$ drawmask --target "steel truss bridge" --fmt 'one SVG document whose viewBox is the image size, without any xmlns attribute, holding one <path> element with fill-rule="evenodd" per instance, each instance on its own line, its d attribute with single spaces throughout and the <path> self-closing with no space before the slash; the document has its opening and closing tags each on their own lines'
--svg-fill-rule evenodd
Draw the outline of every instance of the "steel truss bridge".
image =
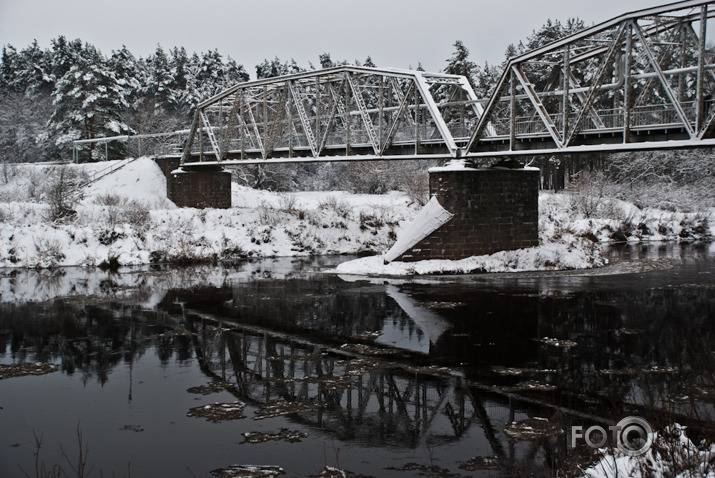
<svg viewBox="0 0 715 478">
<path fill-rule="evenodd" d="M 479 99 L 465 77 L 417 71 L 344 66 L 239 84 L 199 104 L 182 155 L 183 166 L 277 162 L 313 162 L 317 161 L 470 158 L 597 151 L 715 146 L 713 94 L 715 89 L 715 60 L 706 45 L 708 20 L 715 16 L 715 1 L 688 0 L 625 14 L 508 61 L 491 97 Z"/>
</svg>

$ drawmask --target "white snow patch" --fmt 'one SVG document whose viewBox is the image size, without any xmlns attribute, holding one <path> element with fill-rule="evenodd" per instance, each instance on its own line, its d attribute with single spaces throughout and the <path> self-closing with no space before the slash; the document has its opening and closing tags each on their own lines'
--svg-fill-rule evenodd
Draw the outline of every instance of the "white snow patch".
<svg viewBox="0 0 715 478">
<path fill-rule="evenodd" d="M 377 256 L 362 258 L 346 262 L 337 266 L 334 272 L 347 275 L 381 275 L 392 276 L 438 274 L 460 274 L 490 272 L 511 272 L 584 269 L 605 265 L 608 261 L 601 256 L 599 249 L 587 241 L 574 238 L 571 240 L 545 244 L 535 247 L 509 251 L 502 251 L 488 255 L 474 256 L 459 260 L 425 260 L 414 262 L 402 262 L 396 261 L 385 264 L 382 258 Z"/>
<path fill-rule="evenodd" d="M 156 262 L 236 260 L 240 258 L 370 253 L 381 254 L 390 249 L 398 238 L 411 236 L 406 227 L 417 213 L 405 194 L 396 192 L 385 195 L 361 195 L 344 192 L 314 192 L 276 193 L 232 186 L 232 209 L 207 209 L 177 208 L 166 198 L 166 181 L 159 167 L 149 158 L 140 158 L 132 161 L 93 163 L 67 166 L 87 177 L 99 177 L 110 169 L 122 168 L 83 188 L 83 199 L 74 205 L 77 216 L 60 224 L 51 222 L 45 187 L 52 179 L 54 164 L 18 164 L 6 184 L 0 184 L 0 267 L 46 268 L 60 266 L 93 266 L 113 262 L 122 265 L 136 265 Z M 622 201 L 611 201 L 611 212 L 599 217 L 583 215 L 575 208 L 573 194 L 541 192 L 539 226 L 540 246 L 453 261 L 427 261 L 384 265 L 382 255 L 341 264 L 336 271 L 342 274 L 392 275 L 571 269 L 600 266 L 606 262 L 592 241 L 676 241 L 711 240 L 715 232 L 715 209 L 703 209 L 697 214 L 638 208 Z M 112 205 L 107 196 L 123 199 Z"/>
<path fill-rule="evenodd" d="M 715 457 L 715 445 L 703 443 L 696 445 L 686 435 L 686 428 L 676 423 L 663 430 L 665 431 L 653 433 L 653 444 L 643 456 L 632 457 L 625 455 L 616 448 L 599 450 L 603 456 L 597 463 L 584 470 L 580 478 L 611 478 L 618 477 L 645 478 L 650 476 L 683 478 L 690 477 L 715 478 L 715 470 L 712 466 L 712 462 Z"/>
<path fill-rule="evenodd" d="M 384 261 L 389 263 L 393 261 L 402 254 L 428 236 L 450 220 L 455 215 L 444 209 L 435 196 L 433 196 L 404 231 L 402 231 L 396 242 L 388 252 L 384 255 Z"/>
</svg>

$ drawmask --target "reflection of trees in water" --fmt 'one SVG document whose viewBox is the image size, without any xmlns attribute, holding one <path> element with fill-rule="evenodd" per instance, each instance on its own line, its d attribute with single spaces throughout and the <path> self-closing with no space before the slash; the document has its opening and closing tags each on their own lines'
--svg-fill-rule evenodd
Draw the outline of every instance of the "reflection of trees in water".
<svg viewBox="0 0 715 478">
<path fill-rule="evenodd" d="M 58 362 L 63 371 L 69 374 L 81 373 L 85 381 L 95 376 L 100 383 L 106 383 L 110 371 L 120 363 L 132 363 L 154 346 L 159 357 L 166 363 L 174 354 L 178 360 L 190 360 L 193 356 L 191 341 L 185 337 L 163 333 L 173 331 L 177 325 L 163 312 L 146 310 L 130 303 L 118 302 L 84 303 L 66 299 L 42 303 L 0 304 L 0 331 L 0 350 L 8 350 L 13 362 Z"/>
<path fill-rule="evenodd" d="M 382 286 L 346 284 L 335 277 L 316 281 L 291 279 L 236 282 L 229 287 L 199 287 L 170 290 L 156 309 L 148 310 L 127 299 L 90 300 L 87 304 L 67 299 L 37 304 L 0 304 L 0 350 L 9 350 L 14 361 L 59 362 L 67 373 L 79 373 L 105 382 L 111 369 L 121 363 L 131 363 L 153 348 L 162 362 L 196 360 L 209 376 L 229 382 L 235 394 L 258 405 L 280 400 L 317 406 L 294 417 L 296 421 L 325 430 L 338 438 L 367 444 L 415 447 L 458 440 L 477 427 L 494 452 L 508 458 L 518 455 L 502 432 L 507 423 L 537 413 L 568 422 L 571 411 L 616 420 L 635 412 L 668 421 L 685 417 L 712 425 L 715 394 L 714 332 L 715 300 L 712 287 L 609 287 L 543 294 L 538 286 L 510 290 L 505 286 L 464 290 L 406 284 L 398 289 L 418 305 L 450 302 L 457 305 L 430 309 L 452 327 L 429 348 L 429 356 L 405 354 L 357 361 L 347 353 L 325 354 L 326 349 L 336 349 L 344 342 L 371 344 L 355 336 L 381 329 L 387 320 L 407 335 L 423 332 Z M 530 380 L 556 385 L 554 392 L 498 391 L 493 385 L 511 387 Z M 450 366 L 467 362 L 464 379 L 417 368 L 432 363 Z M 560 348 L 534 340 L 549 336 L 578 343 L 574 348 Z M 494 366 L 530 368 L 516 377 L 494 374 Z M 105 281 L 107 293 L 122 287 Z M 545 451 L 540 443 L 534 457 Z M 637 407 L 623 410 L 628 402 Z"/>
<path fill-rule="evenodd" d="M 629 403 L 670 413 L 701 418 L 706 412 L 710 421 L 715 419 L 712 407 L 714 397 L 693 396 L 692 386 L 698 384 L 714 390 L 715 356 L 712 352 L 715 341 L 715 295 L 697 287 L 685 286 L 619 291 L 607 291 L 587 295 L 580 292 L 573 302 L 578 306 L 571 310 L 556 304 L 545 304 L 548 314 L 542 314 L 541 322 L 551 325 L 544 335 L 575 340 L 580 345 L 568 350 L 556 350 L 543 347 L 540 353 L 540 365 L 557 370 L 555 383 L 564 391 L 575 393 L 588 389 L 590 397 L 601 397 L 611 403 Z M 690 398 L 690 405 L 675 399 L 686 395 Z M 673 418 L 663 416 L 663 421 Z"/>
<path fill-rule="evenodd" d="M 703 420 L 710 428 L 715 420 L 715 353 L 715 294 L 712 286 L 687 284 L 679 285 L 641 284 L 628 277 L 621 288 L 616 284 L 597 287 L 585 284 L 583 288 L 542 293 L 543 285 L 537 281 L 513 290 L 509 286 L 463 288 L 436 294 L 427 286 L 411 285 L 404 288 L 418 303 L 428 304 L 436 300 L 465 302 L 462 307 L 440 309 L 440 314 L 452 324 L 452 329 L 431 348 L 430 355 L 436 359 L 442 356 L 472 364 L 466 373 L 477 382 L 511 386 L 531 380 L 550 383 L 558 388 L 549 400 L 574 410 L 582 410 L 616 420 L 633 412 L 631 405 L 656 417 L 659 424 L 689 417 L 691 421 Z M 493 375 L 494 366 L 554 371 L 547 375 L 525 371 L 516 375 Z M 545 337 L 576 342 L 575 347 L 559 347 L 535 340 Z"/>
</svg>

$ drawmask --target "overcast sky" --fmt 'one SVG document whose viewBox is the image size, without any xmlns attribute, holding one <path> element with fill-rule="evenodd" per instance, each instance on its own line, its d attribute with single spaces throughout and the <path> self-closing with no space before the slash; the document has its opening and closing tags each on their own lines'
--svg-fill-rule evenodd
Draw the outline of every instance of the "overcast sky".
<svg viewBox="0 0 715 478">
<path fill-rule="evenodd" d="M 166 49 L 182 45 L 189 53 L 217 49 L 224 56 L 231 56 L 255 78 L 255 65 L 267 58 L 278 57 L 283 61 L 293 58 L 302 66 L 319 65 L 318 55 L 329 51 L 333 60 L 363 61 L 369 54 L 377 66 L 401 68 L 416 67 L 420 61 L 426 70 L 439 71 L 445 67 L 445 60 L 452 55 L 454 42 L 461 39 L 470 51 L 470 58 L 479 63 L 501 63 L 506 46 L 523 39 L 550 19 L 564 20 L 576 16 L 589 24 L 598 23 L 627 12 L 670 2 L 662 0 L 351 0 L 76 0 L 0 0 L 0 45 L 10 44 L 21 50 L 36 39 L 42 48 L 49 48 L 51 39 L 63 34 L 69 39 L 78 38 L 94 45 L 107 55 L 125 45 L 137 56 L 147 57 L 159 44 Z"/>
</svg>

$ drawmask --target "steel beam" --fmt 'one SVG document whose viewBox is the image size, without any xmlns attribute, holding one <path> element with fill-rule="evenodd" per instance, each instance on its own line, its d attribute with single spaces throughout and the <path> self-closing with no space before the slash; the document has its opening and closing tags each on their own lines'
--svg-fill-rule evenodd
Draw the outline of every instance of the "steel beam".
<svg viewBox="0 0 715 478">
<path fill-rule="evenodd" d="M 378 138 L 377 138 L 374 126 L 367 111 L 364 99 L 361 92 L 352 75 L 348 72 L 346 77 L 354 98 L 357 105 L 370 141 L 376 154 L 380 154 L 380 148 Z"/>
<path fill-rule="evenodd" d="M 559 148 L 563 147 L 563 141 L 559 134 L 559 133 L 548 112 L 536 94 L 532 84 L 528 81 L 519 67 L 519 65 L 513 65 L 511 68 L 514 76 L 519 82 L 526 93 L 537 113 L 546 127 L 553 140 Z"/>
<path fill-rule="evenodd" d="M 649 45 L 641 29 L 637 23 L 633 22 L 633 27 L 644 51 L 656 73 L 666 94 L 673 105 L 684 126 L 687 130 L 691 138 L 695 137 L 695 132 L 682 107 L 661 69 L 652 50 Z"/>
</svg>

